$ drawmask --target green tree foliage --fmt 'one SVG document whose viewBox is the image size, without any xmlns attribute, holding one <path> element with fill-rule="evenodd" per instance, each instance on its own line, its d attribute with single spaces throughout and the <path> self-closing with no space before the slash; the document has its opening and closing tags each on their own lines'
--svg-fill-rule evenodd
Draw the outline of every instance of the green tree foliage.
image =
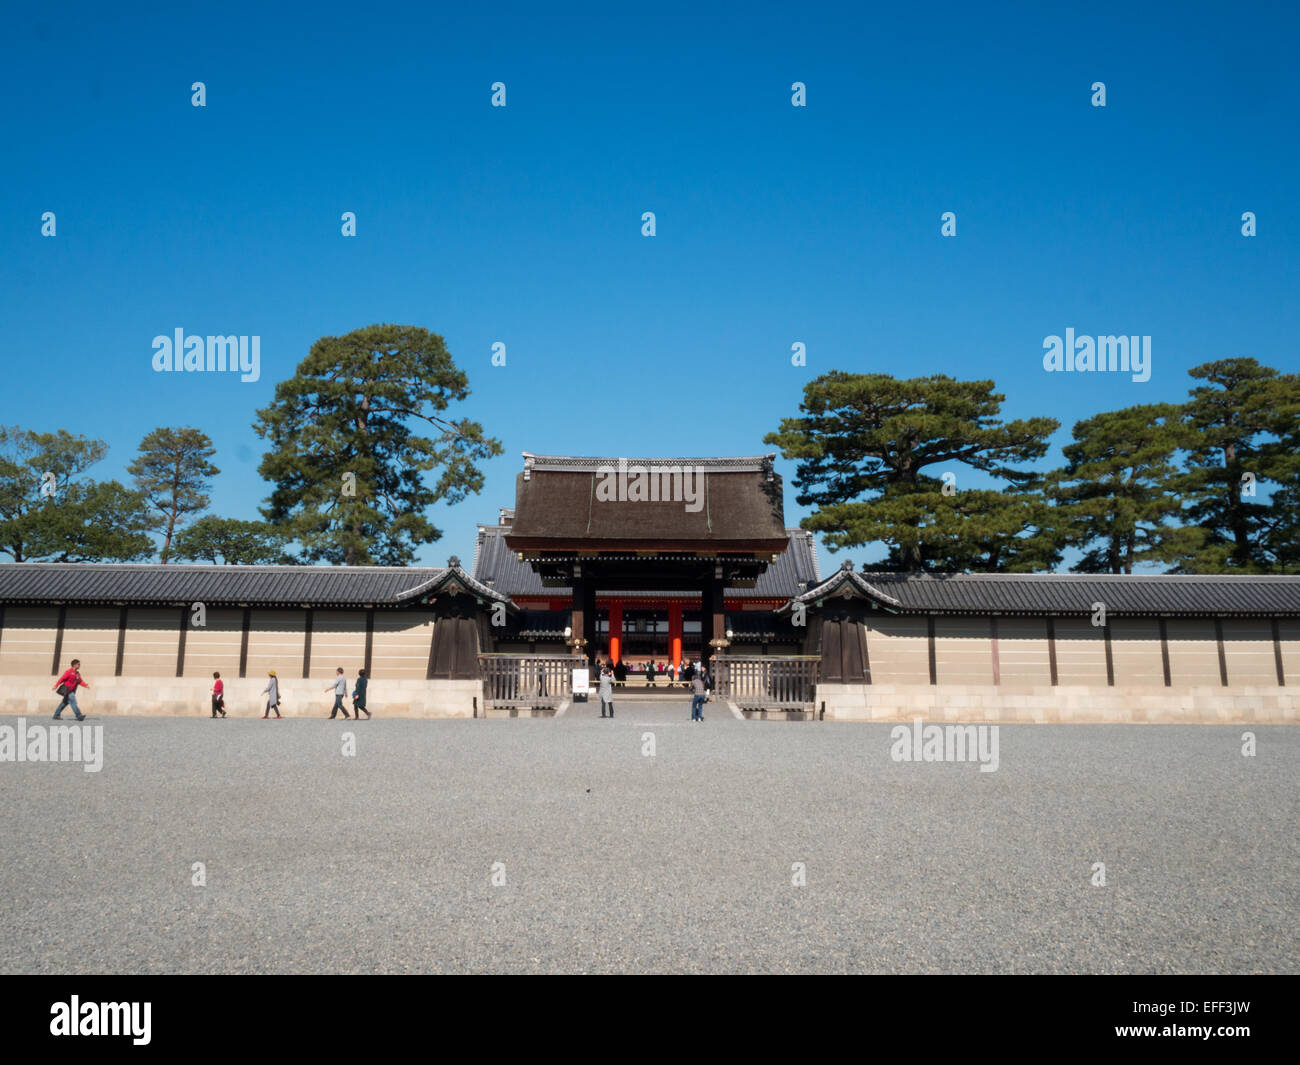
<svg viewBox="0 0 1300 1065">
<path fill-rule="evenodd" d="M 286 538 L 283 532 L 266 522 L 229 519 L 208 515 L 198 519 L 177 534 L 174 544 L 174 554 L 177 559 L 241 565 L 291 563 L 295 560 L 285 554 Z"/>
<path fill-rule="evenodd" d="M 210 479 L 221 471 L 208 461 L 216 452 L 206 433 L 190 428 L 158 428 L 149 433 L 139 445 L 140 455 L 129 464 L 126 471 L 134 478 L 136 487 L 145 497 L 157 521 L 156 529 L 163 539 L 160 555 L 160 562 L 168 563 L 176 531 L 194 514 L 208 507 Z"/>
<path fill-rule="evenodd" d="M 1140 405 L 1096 415 L 1073 425 L 1073 442 L 1063 448 L 1067 464 L 1049 476 L 1050 493 L 1058 503 L 1067 545 L 1083 550 L 1083 558 L 1072 567 L 1076 572 L 1121 574 L 1132 573 L 1135 565 L 1168 561 L 1179 552 L 1193 549 L 1201 538 L 1199 530 L 1180 526 L 1182 500 L 1177 491 L 1180 477 L 1175 455 L 1193 440 L 1177 404 Z"/>
<path fill-rule="evenodd" d="M 1179 554 L 1178 569 L 1183 572 L 1275 572 L 1295 563 L 1296 502 L 1300 492 L 1300 457 L 1297 425 L 1300 421 L 1300 375 L 1279 373 L 1251 358 L 1233 358 L 1203 364 L 1190 370 L 1191 376 L 1205 383 L 1190 390 L 1190 400 L 1184 405 L 1184 418 L 1193 435 L 1180 488 L 1188 504 L 1186 521 L 1203 532 L 1199 542 Z"/>
<path fill-rule="evenodd" d="M 86 477 L 86 471 L 106 455 L 106 444 L 60 430 L 55 433 L 39 433 L 17 427 L 0 427 L 0 551 L 16 561 L 136 561 L 151 557 L 154 548 L 147 534 L 151 524 L 144 497 L 115 481 L 98 482 Z"/>
<path fill-rule="evenodd" d="M 262 516 L 282 528 L 300 545 L 303 559 L 353 565 L 410 563 L 417 547 L 442 536 L 424 514 L 436 502 L 456 503 L 481 490 L 484 477 L 475 463 L 502 452 L 499 441 L 485 436 L 479 423 L 445 417 L 449 405 L 469 395 L 466 375 L 456 367 L 441 337 L 414 326 L 373 325 L 340 337 L 318 339 L 291 379 L 278 383 L 272 405 L 259 412 L 255 430 L 270 443 L 258 471 L 275 486 Z M 432 486 L 424 478 L 430 470 L 438 473 Z"/>
<path fill-rule="evenodd" d="M 882 541 L 890 546 L 889 566 L 907 570 L 1018 569 L 1049 565 L 1058 557 L 1052 516 L 1039 491 L 1041 477 L 1016 465 L 1043 456 L 1059 423 L 1047 417 L 1002 423 L 999 415 L 1004 396 L 993 391 L 993 381 L 961 381 L 942 375 L 902 380 L 883 374 L 853 374 L 835 370 L 806 384 L 800 417 L 783 419 L 779 430 L 764 437 L 797 463 L 798 503 L 820 508 L 802 526 L 822 533 L 831 550 Z M 959 482 L 973 468 L 1008 483 L 1006 490 L 966 490 Z"/>
</svg>

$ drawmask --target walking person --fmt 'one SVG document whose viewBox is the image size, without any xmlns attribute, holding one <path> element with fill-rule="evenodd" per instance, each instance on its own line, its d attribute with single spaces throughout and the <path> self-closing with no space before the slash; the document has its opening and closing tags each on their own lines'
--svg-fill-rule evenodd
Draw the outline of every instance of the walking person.
<svg viewBox="0 0 1300 1065">
<path fill-rule="evenodd" d="M 264 720 L 273 709 L 276 719 L 280 719 L 281 715 L 278 708 L 279 704 L 278 681 L 274 670 L 269 670 L 268 674 L 269 678 L 267 686 L 263 690 L 263 694 L 267 695 L 267 710 L 262 716 Z"/>
<path fill-rule="evenodd" d="M 372 714 L 366 707 L 367 690 L 368 680 L 365 669 L 358 669 L 358 674 L 352 697 L 353 707 L 355 716 L 359 720 L 362 713 L 365 713 L 367 719 L 371 718 Z"/>
<path fill-rule="evenodd" d="M 325 688 L 326 692 L 333 691 L 335 698 L 334 705 L 330 715 L 331 720 L 335 719 L 337 713 L 342 712 L 344 719 L 350 719 L 346 709 L 343 705 L 343 700 L 347 693 L 347 684 L 343 668 L 339 666 L 336 671 L 336 678 L 333 686 Z"/>
<path fill-rule="evenodd" d="M 77 702 L 76 693 L 79 687 L 89 687 L 88 683 L 84 681 L 79 671 L 80 660 L 73 659 L 67 670 L 59 677 L 53 690 L 62 697 L 53 715 L 53 720 L 60 720 L 60 716 L 65 706 L 71 705 L 76 721 L 83 721 L 86 715 L 80 712 Z"/>
<path fill-rule="evenodd" d="M 646 662 L 645 671 L 648 687 L 655 687 L 655 665 L 653 659 Z"/>
<path fill-rule="evenodd" d="M 691 708 L 691 720 L 703 722 L 703 706 L 707 699 L 707 691 L 702 674 L 696 673 L 691 680 L 690 685 L 692 691 Z"/>
<path fill-rule="evenodd" d="M 613 698 L 613 671 L 607 667 L 601 671 L 599 683 L 599 697 L 601 705 L 601 717 L 604 718 L 608 708 L 608 716 L 612 719 L 614 715 Z"/>
<path fill-rule="evenodd" d="M 211 691 L 212 718 L 215 719 L 219 716 L 223 718 L 227 716 L 224 706 L 224 685 L 219 672 L 213 672 L 214 682 Z"/>
</svg>

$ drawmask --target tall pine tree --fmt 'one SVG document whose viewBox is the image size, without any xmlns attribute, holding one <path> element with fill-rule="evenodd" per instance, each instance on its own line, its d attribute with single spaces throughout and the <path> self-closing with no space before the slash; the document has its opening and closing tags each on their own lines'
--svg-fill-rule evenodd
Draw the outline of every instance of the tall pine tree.
<svg viewBox="0 0 1300 1065">
<path fill-rule="evenodd" d="M 443 412 L 470 394 L 466 375 L 456 367 L 441 337 L 415 326 L 373 325 L 339 337 L 325 337 L 315 342 L 293 378 L 277 384 L 273 404 L 259 412 L 255 430 L 270 443 L 258 471 L 275 486 L 262 514 L 299 545 L 303 560 L 355 565 L 406 565 L 414 559 L 416 548 L 442 536 L 426 516 L 427 509 L 439 501 L 454 503 L 483 488 L 483 476 L 475 462 L 501 453 L 501 445 L 472 420 L 452 420 Z M 432 485 L 424 477 L 436 471 Z"/>
<path fill-rule="evenodd" d="M 1073 442 L 1063 448 L 1067 465 L 1049 475 L 1050 491 L 1058 504 L 1066 543 L 1083 551 L 1082 559 L 1072 567 L 1076 572 L 1121 574 L 1132 573 L 1135 566 L 1156 562 L 1166 563 L 1179 553 L 1196 547 L 1200 531 L 1180 525 L 1182 501 L 1177 491 L 1179 474 L 1175 455 L 1192 440 L 1178 405 L 1166 403 L 1143 405 L 1102 413 L 1076 423 L 1072 429 Z"/>
<path fill-rule="evenodd" d="M 1059 423 L 1049 417 L 1003 422 L 999 416 L 1004 396 L 993 391 L 993 381 L 961 381 L 942 375 L 900 380 L 885 374 L 852 374 L 835 370 L 806 384 L 799 417 L 783 419 L 779 431 L 767 434 L 765 442 L 778 446 L 785 458 L 797 460 L 798 503 L 819 508 L 802 526 L 822 533 L 832 549 L 882 541 L 890 547 L 888 566 L 905 570 L 1026 569 L 1050 566 L 1057 557 L 1053 517 L 1038 489 L 1040 476 L 1018 465 L 1043 456 Z M 1004 489 L 967 489 L 962 483 L 973 469 L 1007 483 Z"/>
<path fill-rule="evenodd" d="M 1288 531 L 1296 528 L 1295 504 L 1300 490 L 1300 456 L 1297 452 L 1297 424 L 1300 420 L 1300 375 L 1281 373 L 1250 358 L 1234 358 L 1201 364 L 1188 372 L 1205 383 L 1190 390 L 1190 399 L 1184 406 L 1184 419 L 1193 436 L 1187 451 L 1186 473 L 1178 484 L 1188 503 L 1187 521 L 1204 532 L 1199 543 L 1179 554 L 1177 567 L 1183 572 L 1276 572 L 1294 558 L 1294 542 Z"/>
<path fill-rule="evenodd" d="M 139 454 L 127 467 L 127 471 L 134 479 L 137 490 L 143 494 L 158 523 L 156 527 L 163 540 L 159 559 L 165 565 L 172 554 L 174 537 L 190 516 L 207 508 L 209 501 L 207 492 L 211 478 L 221 471 L 208 460 L 216 453 L 211 441 L 205 433 L 193 428 L 158 428 L 149 433 L 139 445 Z"/>
</svg>

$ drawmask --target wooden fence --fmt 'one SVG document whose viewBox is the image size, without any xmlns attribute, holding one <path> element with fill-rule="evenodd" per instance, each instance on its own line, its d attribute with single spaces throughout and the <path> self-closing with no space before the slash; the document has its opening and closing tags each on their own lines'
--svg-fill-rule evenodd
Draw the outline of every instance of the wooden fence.
<svg viewBox="0 0 1300 1065">
<path fill-rule="evenodd" d="M 742 656 L 718 655 L 713 658 L 717 697 L 742 709 L 795 710 L 808 710 L 813 708 L 819 656 Z"/>
<path fill-rule="evenodd" d="M 571 697 L 572 669 L 584 667 L 586 660 L 580 655 L 542 655 L 485 653 L 478 655 L 481 676 L 483 681 L 485 706 L 489 708 L 558 708 L 560 704 Z"/>
</svg>

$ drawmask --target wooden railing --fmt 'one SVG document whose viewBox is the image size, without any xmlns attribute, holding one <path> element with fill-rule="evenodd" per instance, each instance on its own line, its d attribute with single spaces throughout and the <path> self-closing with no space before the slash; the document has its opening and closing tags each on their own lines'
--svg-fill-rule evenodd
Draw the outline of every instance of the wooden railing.
<svg viewBox="0 0 1300 1065">
<path fill-rule="evenodd" d="M 573 655 L 540 655 L 485 653 L 478 656 L 484 691 L 485 706 L 489 708 L 556 708 L 571 696 L 572 670 L 585 664 L 584 657 Z"/>
<path fill-rule="evenodd" d="M 733 703 L 740 709 L 805 710 L 813 708 L 819 656 L 743 656 L 717 655 L 713 659 L 718 699 Z"/>
</svg>

